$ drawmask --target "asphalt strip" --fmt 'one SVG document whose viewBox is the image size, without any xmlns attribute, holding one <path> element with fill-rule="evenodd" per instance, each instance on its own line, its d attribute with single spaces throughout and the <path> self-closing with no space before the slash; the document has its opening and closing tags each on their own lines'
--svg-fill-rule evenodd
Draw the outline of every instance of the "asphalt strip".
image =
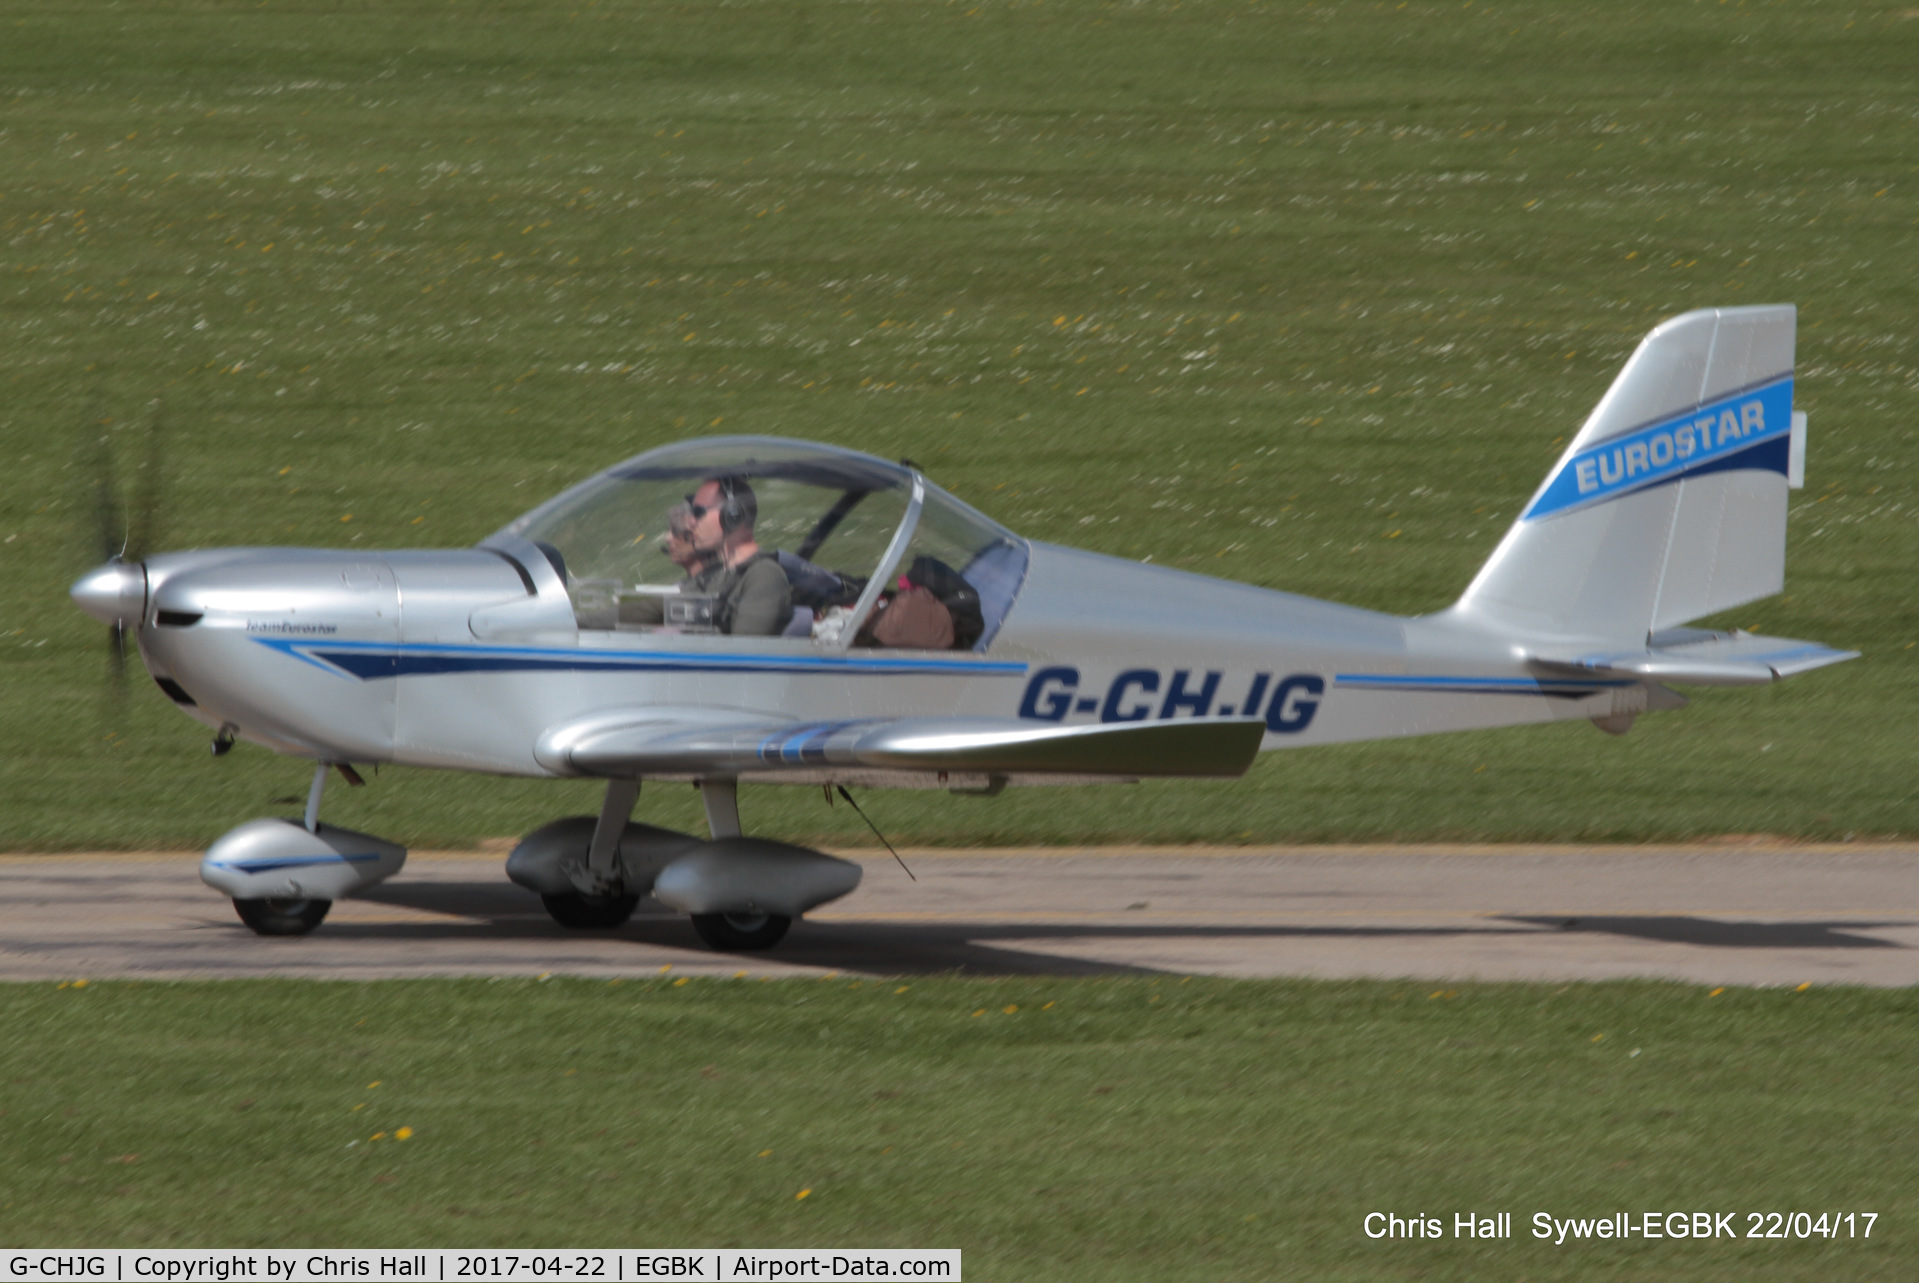
<svg viewBox="0 0 1919 1283">
<path fill-rule="evenodd" d="M 416 852 L 396 879 L 339 904 L 314 934 L 289 940 L 255 937 L 195 874 L 198 853 L 0 855 L 0 980 L 285 976 L 318 979 L 565 974 L 592 976 L 872 974 L 1301 976 L 1555 981 L 1645 977 L 1731 985 L 1919 985 L 1919 844 L 1710 844 L 1639 847 L 1488 845 L 904 850 L 914 881 L 884 851 L 841 852 L 867 870 L 857 892 L 812 914 L 771 952 L 721 955 L 700 945 L 686 921 L 651 900 L 619 931 L 574 933 L 554 925 L 534 896 L 504 880 L 501 852 Z"/>
</svg>

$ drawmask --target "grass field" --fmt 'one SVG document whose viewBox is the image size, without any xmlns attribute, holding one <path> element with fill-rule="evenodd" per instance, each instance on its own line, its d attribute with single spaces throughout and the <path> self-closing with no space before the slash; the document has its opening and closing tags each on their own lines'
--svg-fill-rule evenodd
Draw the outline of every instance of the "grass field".
<svg viewBox="0 0 1919 1283">
<path fill-rule="evenodd" d="M 1919 1113 L 1909 1068 L 1919 1049 L 1919 1009 L 1911 992 L 1710 990 L 1680 985 L 1481 986 L 1149 980 L 673 981 L 131 984 L 0 987 L 0 1022 L 15 1034 L 0 1050 L 0 1238 L 10 1245 L 778 1245 L 963 1246 L 969 1279 L 1207 1279 L 1465 1277 L 1910 1278 L 1919 1264 L 1911 1220 L 1919 1208 Z M 1739 1211 L 1798 1211 L 1880 1212 L 1871 1240 L 1541 1243 L 1530 1235 L 1535 1211 L 1565 1219 L 1650 1210 Z M 1361 1231 L 1366 1212 L 1452 1214 L 1512 1212 L 1515 1237 L 1494 1242 L 1371 1242 Z"/>
<path fill-rule="evenodd" d="M 95 558 L 87 478 L 103 430 L 129 490 L 162 413 L 162 547 L 272 542 L 379 547 L 466 545 L 573 479 L 653 444 L 706 430 L 796 434 L 919 459 L 936 480 L 1027 534 L 1399 612 L 1437 609 L 1456 595 L 1646 327 L 1689 306 L 1793 300 L 1801 307 L 1798 390 L 1813 423 L 1810 487 L 1794 499 L 1787 593 L 1720 621 L 1864 650 L 1865 659 L 1770 690 L 1710 693 L 1616 741 L 1576 725 L 1270 756 L 1247 782 L 972 799 L 875 797 L 881 825 L 913 843 L 1429 838 L 1630 840 L 1760 831 L 1824 838 L 1917 833 L 1919 667 L 1912 403 L 1919 272 L 1919 23 L 1908 3 L 1094 3 L 830 3 L 353 4 L 13 2 L 0 11 L 0 601 L 0 849 L 196 846 L 305 785 L 305 767 L 249 748 L 211 762 L 203 733 L 140 679 L 121 718 L 103 696 L 103 631 L 66 603 L 65 586 Z M 329 804 L 329 818 L 423 845 L 514 833 L 593 804 L 590 789 L 396 771 Z M 852 816 L 777 790 L 747 796 L 748 825 L 804 840 L 865 841 Z M 642 804 L 654 822 L 692 822 L 685 790 Z"/>
</svg>

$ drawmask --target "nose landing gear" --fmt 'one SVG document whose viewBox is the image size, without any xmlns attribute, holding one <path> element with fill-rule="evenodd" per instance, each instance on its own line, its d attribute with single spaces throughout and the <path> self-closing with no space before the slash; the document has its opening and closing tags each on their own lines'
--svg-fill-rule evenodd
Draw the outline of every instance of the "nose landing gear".
<svg viewBox="0 0 1919 1283">
<path fill-rule="evenodd" d="M 319 823 L 319 812 L 326 776 L 337 765 L 323 761 L 317 764 L 303 820 L 264 818 L 244 823 L 221 837 L 208 850 L 200 865 L 201 880 L 230 897 L 241 921 L 258 935 L 281 937 L 305 935 L 321 924 L 334 900 L 373 885 L 399 871 L 406 859 L 405 848 L 370 835 Z M 350 767 L 339 767 L 351 783 L 362 782 Z"/>
<path fill-rule="evenodd" d="M 326 899 L 296 898 L 246 899 L 234 898 L 232 902 L 240 919 L 257 934 L 265 936 L 287 936 L 302 935 L 312 931 L 323 921 L 333 902 Z"/>
</svg>

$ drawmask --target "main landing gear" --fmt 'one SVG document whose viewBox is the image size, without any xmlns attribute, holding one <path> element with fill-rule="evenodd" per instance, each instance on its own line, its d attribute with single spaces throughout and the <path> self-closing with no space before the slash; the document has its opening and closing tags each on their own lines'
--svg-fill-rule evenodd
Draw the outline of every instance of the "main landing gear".
<svg viewBox="0 0 1919 1283">
<path fill-rule="evenodd" d="M 691 921 L 695 931 L 705 943 L 715 949 L 728 952 L 761 950 L 771 947 L 784 937 L 791 925 L 791 917 L 774 914 L 718 913 L 691 915 Z"/>
<path fill-rule="evenodd" d="M 631 917 L 641 897 L 626 890 L 619 850 L 622 835 L 636 805 L 640 789 L 639 780 L 610 779 L 600 813 L 588 846 L 583 877 L 574 877 L 575 890 L 541 894 L 542 904 L 557 924 L 570 929 L 611 929 L 624 925 Z"/>
<path fill-rule="evenodd" d="M 625 894 L 589 895 L 578 893 L 542 895 L 542 903 L 552 918 L 561 926 L 573 929 L 607 929 L 621 927 L 630 919 L 641 896 Z"/>
<path fill-rule="evenodd" d="M 799 910 L 852 889 L 858 868 L 812 852 L 741 837 L 735 779 L 704 780 L 699 783 L 711 840 L 630 824 L 640 787 L 637 780 L 609 780 L 601 810 L 588 838 L 585 820 L 559 821 L 527 837 L 509 860 L 509 877 L 538 892 L 549 915 L 564 928 L 585 930 L 618 928 L 630 918 L 643 892 L 650 890 L 664 902 L 689 914 L 694 930 L 709 947 L 734 953 L 770 948 L 785 936 Z M 815 864 L 832 865 L 833 888 L 809 894 L 822 875 Z M 584 839 L 584 861 L 576 844 Z"/>
</svg>

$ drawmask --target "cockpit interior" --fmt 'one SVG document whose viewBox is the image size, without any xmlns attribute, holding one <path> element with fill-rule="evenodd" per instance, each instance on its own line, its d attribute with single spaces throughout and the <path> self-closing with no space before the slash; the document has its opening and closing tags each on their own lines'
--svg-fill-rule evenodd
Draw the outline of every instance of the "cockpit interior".
<svg viewBox="0 0 1919 1283">
<path fill-rule="evenodd" d="M 577 485 L 509 525 L 504 532 L 537 545 L 565 581 L 582 631 L 775 636 L 828 649 L 875 647 L 985 651 L 991 645 L 1024 579 L 1029 557 L 1028 543 L 924 479 L 914 466 L 825 445 L 764 437 L 731 437 L 676 443 L 641 454 Z M 748 594 L 765 609 L 735 609 Z"/>
</svg>

